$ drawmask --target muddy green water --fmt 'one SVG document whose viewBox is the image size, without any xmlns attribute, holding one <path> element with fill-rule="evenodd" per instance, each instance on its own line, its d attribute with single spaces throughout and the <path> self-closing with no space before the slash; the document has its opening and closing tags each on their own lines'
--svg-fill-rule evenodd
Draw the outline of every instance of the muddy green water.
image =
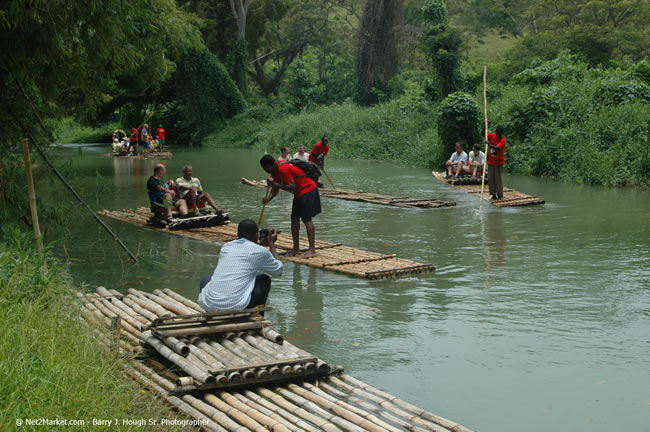
<svg viewBox="0 0 650 432">
<path fill-rule="evenodd" d="M 546 198 L 545 206 L 503 209 L 485 205 L 481 215 L 478 200 L 432 179 L 429 170 L 376 162 L 330 160 L 327 171 L 338 186 L 381 193 L 457 201 L 456 208 L 411 210 L 322 198 L 323 214 L 316 218 L 317 238 L 377 252 L 392 253 L 436 266 L 436 273 L 386 280 L 370 281 L 287 263 L 282 277 L 273 280 L 269 317 L 289 340 L 334 364 L 344 365 L 350 374 L 437 414 L 482 431 L 650 431 L 650 191 L 585 187 L 532 178 L 505 176 L 507 186 Z M 72 275 L 92 287 L 100 285 L 124 291 L 131 287 L 149 291 L 166 286 L 194 299 L 197 295 L 200 275 L 211 273 L 217 261 L 219 245 L 154 232 L 108 219 L 108 223 L 132 250 L 140 254 L 142 263 L 133 266 L 107 235 L 85 213 L 77 211 L 67 227 L 69 234 L 57 247 L 60 254 L 70 258 Z M 168 161 L 168 177 L 179 177 L 183 165 L 190 162 L 204 186 L 236 222 L 248 216 L 257 220 L 264 191 L 239 184 L 239 177 L 263 178 L 256 152 L 226 149 L 175 150 L 174 158 Z M 147 205 L 145 183 L 153 168 L 153 161 L 102 158 L 105 148 L 65 146 L 62 151 L 78 176 L 74 181 L 101 189 L 100 197 L 89 200 L 98 208 L 117 209 Z M 283 194 L 267 207 L 265 225 L 289 232 L 290 196 Z"/>
</svg>

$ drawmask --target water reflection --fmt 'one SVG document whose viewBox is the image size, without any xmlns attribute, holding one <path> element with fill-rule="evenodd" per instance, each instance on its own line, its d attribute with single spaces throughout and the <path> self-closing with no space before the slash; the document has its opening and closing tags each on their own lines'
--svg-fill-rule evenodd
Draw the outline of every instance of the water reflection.
<svg viewBox="0 0 650 432">
<path fill-rule="evenodd" d="M 296 338 L 296 340 L 309 340 L 310 344 L 319 345 L 323 337 L 323 329 L 321 328 L 323 307 L 324 303 L 323 298 L 323 294 L 317 289 L 317 270 L 311 267 L 305 268 L 294 264 L 292 286 L 295 297 L 295 316 L 292 327 L 287 334 L 288 339 Z M 302 271 L 307 271 L 307 280 L 303 279 Z"/>
<path fill-rule="evenodd" d="M 506 238 L 504 222 L 504 213 L 500 211 L 489 212 L 487 216 L 481 218 L 481 222 L 484 226 L 485 239 L 484 242 L 484 254 L 487 271 L 496 267 L 504 267 L 506 262 L 505 256 L 506 244 Z"/>
</svg>

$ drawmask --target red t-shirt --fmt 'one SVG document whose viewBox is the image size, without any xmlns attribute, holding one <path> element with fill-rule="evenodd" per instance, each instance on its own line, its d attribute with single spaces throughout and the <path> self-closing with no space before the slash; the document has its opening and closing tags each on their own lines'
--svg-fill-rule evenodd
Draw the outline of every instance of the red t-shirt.
<svg viewBox="0 0 650 432">
<path fill-rule="evenodd" d="M 505 153 L 506 139 L 504 135 L 498 140 L 495 133 L 488 133 L 488 142 L 492 145 L 498 146 L 498 148 L 494 149 L 490 147 L 488 150 L 488 159 L 487 161 L 488 165 L 505 165 Z"/>
<path fill-rule="evenodd" d="M 157 131 L 157 136 L 159 140 L 164 140 L 165 138 L 165 132 L 166 132 L 164 128 L 158 128 Z"/>
<path fill-rule="evenodd" d="M 130 138 L 130 142 L 135 142 L 137 143 L 139 138 L 138 137 L 139 133 L 136 128 L 132 129 Z"/>
<path fill-rule="evenodd" d="M 324 145 L 321 140 L 316 144 L 315 144 L 310 153 L 309 157 L 309 161 L 315 163 L 318 155 L 320 154 L 327 155 L 329 149 L 329 145 L 327 144 Z"/>
<path fill-rule="evenodd" d="M 317 187 L 315 182 L 305 175 L 303 171 L 290 163 L 285 162 L 283 163 L 278 163 L 278 171 L 272 176 L 274 181 L 278 183 L 289 184 L 293 181 L 295 182 L 294 198 L 298 198 L 303 195 L 312 191 Z"/>
</svg>

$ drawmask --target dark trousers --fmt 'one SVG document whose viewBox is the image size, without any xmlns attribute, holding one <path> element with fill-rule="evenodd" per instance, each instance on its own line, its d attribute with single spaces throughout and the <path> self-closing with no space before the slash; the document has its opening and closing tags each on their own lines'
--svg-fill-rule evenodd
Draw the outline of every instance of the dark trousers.
<svg viewBox="0 0 650 432">
<path fill-rule="evenodd" d="M 503 198 L 503 188 L 502 177 L 503 165 L 490 165 L 488 168 L 488 179 L 489 191 L 490 195 L 494 196 L 498 198 Z"/>
<path fill-rule="evenodd" d="M 266 301 L 267 301 L 271 286 L 271 279 L 268 275 L 264 274 L 258 274 L 256 277 L 255 284 L 251 296 L 249 303 L 245 308 L 252 308 L 259 305 L 265 305 Z M 200 282 L 200 291 L 209 283 L 211 279 L 211 275 L 203 276 Z"/>
</svg>

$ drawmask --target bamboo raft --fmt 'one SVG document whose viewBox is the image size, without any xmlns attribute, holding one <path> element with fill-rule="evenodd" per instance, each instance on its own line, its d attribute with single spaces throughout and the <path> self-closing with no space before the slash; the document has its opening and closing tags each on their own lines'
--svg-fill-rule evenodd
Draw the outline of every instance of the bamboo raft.
<svg viewBox="0 0 650 432">
<path fill-rule="evenodd" d="M 418 199 L 406 197 L 394 197 L 372 193 L 345 189 L 337 189 L 324 187 L 319 189 L 321 197 L 332 198 L 376 204 L 406 208 L 435 208 L 451 206 L 455 206 L 456 202 L 451 202 L 429 199 Z M 246 185 L 262 188 L 266 188 L 266 181 L 250 180 L 242 177 L 241 182 Z"/>
<path fill-rule="evenodd" d="M 97 293 L 87 294 L 78 293 L 82 316 L 89 325 L 99 341 L 111 351 L 130 359 L 125 374 L 208 431 L 266 432 L 315 431 L 473 432 L 468 428 L 426 411 L 343 373 L 342 367 L 331 368 L 323 361 L 284 340 L 266 324 L 264 330 L 252 329 L 193 334 L 184 328 L 184 335 L 166 336 L 159 334 L 165 329 L 185 327 L 192 321 L 194 330 L 199 326 L 217 328 L 255 321 L 258 309 L 207 314 L 194 302 L 168 289 L 147 293 L 131 289 L 127 294 L 99 287 Z"/>
<path fill-rule="evenodd" d="M 173 155 L 170 151 L 166 151 L 164 152 L 149 152 L 146 154 L 141 153 L 135 156 L 128 156 L 128 154 L 121 154 L 107 153 L 103 156 L 117 158 L 119 159 L 121 158 L 144 159 L 171 159 Z"/>
<path fill-rule="evenodd" d="M 433 271 L 434 267 L 430 264 L 424 264 L 398 257 L 394 254 L 380 254 L 344 246 L 340 243 L 331 243 L 317 240 L 315 244 L 317 255 L 310 258 L 287 255 L 293 246 L 291 235 L 280 233 L 275 244 L 281 260 L 370 279 L 377 279 L 408 274 L 428 272 Z M 237 228 L 235 224 L 223 224 L 225 225 L 171 231 L 165 228 L 152 227 L 150 228 L 200 240 L 218 243 L 223 243 L 237 239 Z M 143 207 L 133 210 L 122 210 L 116 211 L 100 210 L 98 214 L 136 225 L 146 226 L 151 213 L 148 208 Z M 301 250 L 307 250 L 308 242 L 307 238 L 301 237 L 300 242 Z"/>
<path fill-rule="evenodd" d="M 484 200 L 497 207 L 509 207 L 541 204 L 545 203 L 544 199 L 539 197 L 533 196 L 504 187 L 504 194 L 503 199 L 494 201 L 489 200 L 490 197 L 486 179 L 485 189 L 483 195 Z M 461 177 L 457 179 L 447 179 L 445 173 L 433 171 L 431 176 L 455 188 L 477 197 L 480 198 L 481 194 L 481 179 L 465 177 Z"/>
</svg>

